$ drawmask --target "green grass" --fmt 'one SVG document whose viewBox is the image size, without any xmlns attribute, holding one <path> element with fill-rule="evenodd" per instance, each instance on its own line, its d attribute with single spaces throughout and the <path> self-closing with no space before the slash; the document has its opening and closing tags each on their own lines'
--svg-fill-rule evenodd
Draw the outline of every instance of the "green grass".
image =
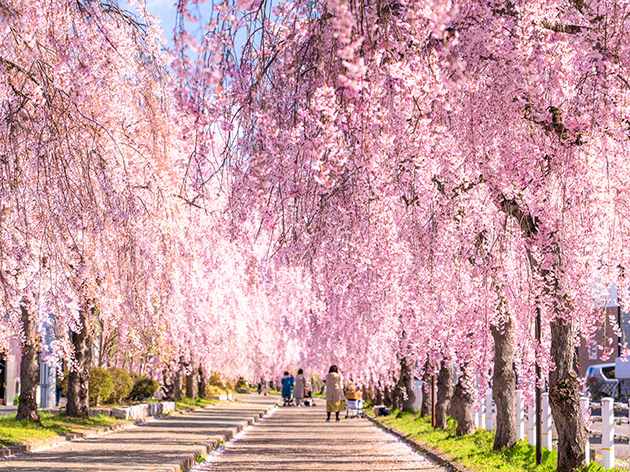
<svg viewBox="0 0 630 472">
<path fill-rule="evenodd" d="M 507 472 L 529 471 L 534 472 L 551 472 L 556 470 L 557 452 L 543 449 L 543 463 L 539 467 L 535 463 L 535 449 L 525 441 L 520 441 L 513 447 L 497 451 L 493 450 L 494 434 L 481 429 L 469 436 L 457 437 L 455 433 L 456 422 L 449 418 L 447 430 L 434 430 L 431 426 L 431 420 L 427 417 L 421 418 L 409 413 L 401 413 L 395 410 L 390 417 L 378 417 L 384 424 L 394 427 L 410 435 L 421 443 L 432 447 L 446 454 L 453 460 L 475 471 L 482 472 L 498 471 Z M 605 470 L 595 463 L 591 464 L 582 470 L 586 472 L 597 472 Z"/>
<path fill-rule="evenodd" d="M 185 398 L 180 401 L 176 401 L 176 410 L 179 410 L 193 408 L 198 408 L 217 403 L 220 401 L 216 399 L 208 399 L 198 398 L 194 400 L 189 398 Z"/>
<path fill-rule="evenodd" d="M 113 425 L 124 421 L 107 416 L 98 416 L 87 419 L 79 419 L 67 417 L 63 414 L 56 414 L 40 413 L 41 426 L 37 424 L 24 420 L 16 421 L 16 414 L 4 415 L 0 416 L 0 446 L 6 446 L 20 444 L 25 444 L 50 438 L 60 435 L 79 432 L 86 432 L 97 427 Z"/>
</svg>

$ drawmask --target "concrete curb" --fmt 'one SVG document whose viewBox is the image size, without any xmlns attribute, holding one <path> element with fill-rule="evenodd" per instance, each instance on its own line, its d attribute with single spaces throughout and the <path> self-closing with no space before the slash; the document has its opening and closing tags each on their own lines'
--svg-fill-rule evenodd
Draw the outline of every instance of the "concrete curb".
<svg viewBox="0 0 630 472">
<path fill-rule="evenodd" d="M 22 444 L 7 446 L 0 448 L 0 458 L 30 452 L 35 452 L 39 450 L 55 446 L 81 438 L 84 438 L 89 436 L 103 434 L 108 432 L 122 430 L 130 428 L 138 423 L 126 422 L 92 429 L 81 433 L 71 433 L 46 439 L 41 441 L 38 441 L 27 444 Z"/>
<path fill-rule="evenodd" d="M 427 456 L 440 465 L 453 472 L 473 472 L 472 470 L 458 463 L 445 454 L 432 447 L 425 444 L 412 437 L 408 434 L 396 428 L 387 425 L 383 423 L 375 417 L 369 414 L 365 414 L 367 418 L 379 427 L 396 436 L 415 449 Z"/>
<path fill-rule="evenodd" d="M 127 429 L 135 426 L 144 424 L 151 420 L 182 415 L 194 411 L 215 406 L 213 405 L 208 405 L 201 407 L 192 407 L 174 411 L 170 411 L 163 415 L 149 416 L 143 419 L 137 420 L 129 420 L 113 425 L 94 428 L 81 433 L 70 433 L 27 444 L 19 444 L 10 446 L 0 447 L 0 458 L 4 458 L 18 454 L 33 452 L 63 444 L 78 439 L 100 434 Z M 65 409 L 57 409 L 61 412 Z"/>
<path fill-rule="evenodd" d="M 279 405 L 279 403 L 254 413 L 254 415 L 243 420 L 238 424 L 221 432 L 218 434 L 208 438 L 206 442 L 196 446 L 188 452 L 178 457 L 174 462 L 152 470 L 152 472 L 187 472 L 198 464 L 197 459 L 199 457 L 206 458 L 211 452 L 219 447 L 222 443 L 226 443 L 247 426 L 257 423 L 261 418 Z"/>
</svg>

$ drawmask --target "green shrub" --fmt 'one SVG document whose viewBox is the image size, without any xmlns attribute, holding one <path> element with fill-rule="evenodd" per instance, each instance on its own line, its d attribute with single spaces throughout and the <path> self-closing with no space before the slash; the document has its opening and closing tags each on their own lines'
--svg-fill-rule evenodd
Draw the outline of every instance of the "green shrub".
<svg viewBox="0 0 630 472">
<path fill-rule="evenodd" d="M 110 367 L 108 370 L 112 378 L 113 387 L 110 395 L 105 401 L 109 403 L 121 403 L 123 399 L 125 399 L 131 394 L 134 382 L 130 374 L 124 369 L 116 367 Z"/>
<path fill-rule="evenodd" d="M 215 396 L 219 395 L 226 394 L 226 390 L 224 388 L 218 387 L 214 385 L 207 385 L 205 391 L 205 395 L 208 396 Z"/>
<path fill-rule="evenodd" d="M 94 366 L 90 366 L 89 392 L 90 402 L 90 406 L 97 406 L 111 395 L 114 385 L 111 373 L 106 369 Z"/>
<path fill-rule="evenodd" d="M 205 394 L 208 396 L 217 395 L 234 392 L 234 386 L 231 385 L 229 381 L 222 381 L 218 373 L 212 373 L 207 381 Z"/>
<path fill-rule="evenodd" d="M 152 379 L 147 376 L 139 376 L 136 380 L 134 384 L 130 394 L 128 398 L 132 401 L 142 401 L 143 399 L 153 397 L 157 391 L 159 387 L 158 382 Z"/>
</svg>

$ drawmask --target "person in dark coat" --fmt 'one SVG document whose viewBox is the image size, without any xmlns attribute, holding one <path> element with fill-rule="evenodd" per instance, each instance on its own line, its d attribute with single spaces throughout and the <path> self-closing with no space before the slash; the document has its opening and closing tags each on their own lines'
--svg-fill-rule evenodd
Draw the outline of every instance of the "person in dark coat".
<svg viewBox="0 0 630 472">
<path fill-rule="evenodd" d="M 292 400 L 293 386 L 295 381 L 294 377 L 290 375 L 288 371 L 285 371 L 283 376 L 281 380 L 282 388 L 282 397 L 285 405 L 290 405 Z"/>
</svg>

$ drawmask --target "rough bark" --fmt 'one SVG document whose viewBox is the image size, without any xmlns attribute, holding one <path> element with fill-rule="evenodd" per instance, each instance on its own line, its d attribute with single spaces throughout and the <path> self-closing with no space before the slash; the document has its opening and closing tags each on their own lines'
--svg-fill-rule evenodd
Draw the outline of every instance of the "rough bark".
<svg viewBox="0 0 630 472">
<path fill-rule="evenodd" d="M 192 370 L 190 374 L 186 376 L 186 397 L 195 400 L 198 396 L 198 370 L 196 366 L 193 366 Z"/>
<path fill-rule="evenodd" d="M 404 387 L 402 383 L 402 371 L 401 376 L 396 384 L 392 387 L 391 391 L 392 405 L 392 409 L 402 410 L 403 406 L 404 399 L 405 393 Z"/>
<path fill-rule="evenodd" d="M 587 435 L 583 420 L 579 401 L 580 397 L 580 385 L 573 367 L 574 343 L 574 326 L 573 321 L 565 322 L 560 319 L 556 319 L 551 322 L 551 356 L 556 368 L 549 373 L 549 388 L 550 404 L 558 436 L 558 472 L 570 472 L 585 466 L 585 451 Z"/>
<path fill-rule="evenodd" d="M 377 385 L 375 389 L 374 396 L 374 404 L 376 405 L 380 405 L 384 404 L 383 401 L 384 401 L 382 391 L 380 387 L 380 385 Z"/>
<path fill-rule="evenodd" d="M 585 449 L 587 442 L 587 435 L 582 419 L 580 404 L 580 388 L 576 373 L 573 369 L 574 341 L 574 325 L 572 320 L 564 321 L 562 317 L 567 302 L 557 275 L 562 273 L 563 266 L 560 256 L 561 250 L 553 239 L 548 246 L 552 250 L 545 255 L 554 257 L 553 270 L 544 269 L 528 250 L 528 258 L 533 271 L 539 274 L 544 282 L 543 291 L 548 298 L 555 300 L 553 314 L 560 317 L 551 321 L 551 357 L 556 369 L 549 373 L 550 403 L 558 434 L 558 457 L 557 468 L 558 472 L 570 472 L 583 467 L 585 463 Z M 497 191 L 497 202 L 504 213 L 513 217 L 520 227 L 525 240 L 532 240 L 538 233 L 539 221 L 521 207 L 516 199 L 509 199 Z"/>
<path fill-rule="evenodd" d="M 39 369 L 37 359 L 37 338 L 36 321 L 32 312 L 30 303 L 24 298 L 20 304 L 21 318 L 24 335 L 24 341 L 22 345 L 20 394 L 16 420 L 24 419 L 39 423 L 38 408 L 36 401 L 36 394 L 39 381 Z"/>
<path fill-rule="evenodd" d="M 425 365 L 423 377 L 423 396 L 421 410 L 421 416 L 430 416 L 432 408 L 431 389 L 432 376 L 430 371 L 431 369 L 427 361 Z"/>
<path fill-rule="evenodd" d="M 457 422 L 456 435 L 460 436 L 472 434 L 476 431 L 473 414 L 475 397 L 467 387 L 469 386 L 469 375 L 467 365 L 462 365 L 462 374 L 459 378 L 454 390 L 451 405 L 451 415 Z"/>
<path fill-rule="evenodd" d="M 184 368 L 181 363 L 177 365 L 177 370 L 175 373 L 173 380 L 173 396 L 174 400 L 179 401 L 184 400 Z"/>
<path fill-rule="evenodd" d="M 415 412 L 415 403 L 416 399 L 414 390 L 413 379 L 413 373 L 405 358 L 401 359 L 401 375 L 399 383 L 402 391 L 401 408 L 404 411 Z"/>
<path fill-rule="evenodd" d="M 198 386 L 198 394 L 200 398 L 206 398 L 206 379 L 204 375 L 203 371 L 201 367 L 199 367 L 198 372 L 199 383 Z"/>
<path fill-rule="evenodd" d="M 79 315 L 79 332 L 71 331 L 71 339 L 74 349 L 74 353 L 76 365 L 70 370 L 68 378 L 68 390 L 66 412 L 67 416 L 82 418 L 89 418 L 89 391 L 90 369 L 92 358 L 92 339 L 88 324 L 88 316 L 94 309 L 93 304 L 88 301 L 80 311 Z"/>
<path fill-rule="evenodd" d="M 392 397 L 391 390 L 388 386 L 385 386 L 383 390 L 383 404 L 388 408 L 392 410 L 394 406 L 394 402 Z"/>
<path fill-rule="evenodd" d="M 438 388 L 437 393 L 435 429 L 446 429 L 447 425 L 447 411 L 450 405 L 453 393 L 453 375 L 454 373 L 452 361 L 450 359 L 446 359 L 442 362 L 437 383 Z"/>
<path fill-rule="evenodd" d="M 513 365 L 514 356 L 513 329 L 512 321 L 509 315 L 504 312 L 501 316 L 499 326 L 490 326 L 495 346 L 493 382 L 493 395 L 496 408 L 496 417 L 495 436 L 493 448 L 497 450 L 506 447 L 511 447 L 516 444 L 516 377 Z"/>
<path fill-rule="evenodd" d="M 163 370 L 163 383 L 162 388 L 163 386 L 164 399 L 170 401 L 175 401 L 174 392 L 174 373 L 168 367 Z"/>
</svg>

